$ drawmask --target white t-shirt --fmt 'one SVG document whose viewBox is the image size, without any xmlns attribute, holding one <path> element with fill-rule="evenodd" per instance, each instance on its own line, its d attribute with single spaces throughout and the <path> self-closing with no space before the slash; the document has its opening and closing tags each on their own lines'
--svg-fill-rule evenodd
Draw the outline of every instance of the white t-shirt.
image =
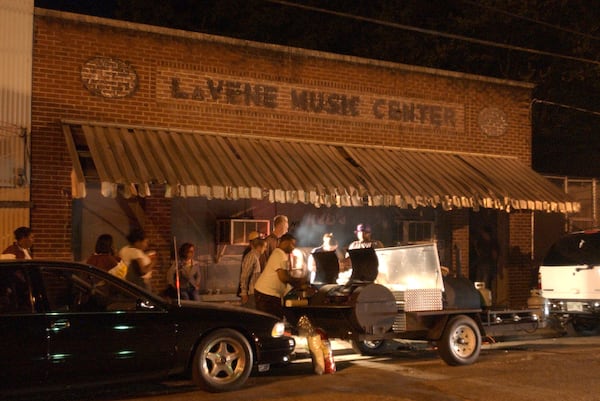
<svg viewBox="0 0 600 401">
<path fill-rule="evenodd" d="M 254 288 L 257 291 L 264 294 L 281 298 L 288 290 L 288 284 L 284 283 L 279 279 L 277 271 L 281 269 L 289 270 L 289 255 L 279 248 L 276 248 L 271 254 L 262 272 L 256 282 Z"/>
<path fill-rule="evenodd" d="M 141 259 L 140 266 L 146 266 L 151 263 L 151 259 L 145 252 L 138 248 L 132 247 L 128 245 L 122 248 L 119 252 L 119 256 L 122 260 L 127 266 L 131 266 L 131 261 Z"/>
</svg>

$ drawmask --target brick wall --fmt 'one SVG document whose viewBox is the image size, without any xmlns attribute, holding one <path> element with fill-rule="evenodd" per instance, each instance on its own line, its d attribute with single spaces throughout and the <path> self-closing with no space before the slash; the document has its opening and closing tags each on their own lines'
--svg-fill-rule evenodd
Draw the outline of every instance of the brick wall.
<svg viewBox="0 0 600 401">
<path fill-rule="evenodd" d="M 455 273 L 460 266 L 462 276 L 465 277 L 469 277 L 469 245 L 470 241 L 469 236 L 469 215 L 468 210 L 464 209 L 449 211 L 450 219 L 451 235 L 452 241 L 453 263 L 452 267 Z M 458 267 L 459 261 L 460 257 L 460 265 Z"/>
<path fill-rule="evenodd" d="M 509 214 L 509 230 L 510 234 L 506 268 L 508 276 L 510 291 L 509 303 L 511 308 L 522 308 L 527 306 L 527 299 L 529 296 L 529 291 L 532 287 L 533 267 L 531 251 L 532 219 L 530 212 L 519 212 Z"/>
<path fill-rule="evenodd" d="M 149 248 L 157 251 L 158 262 L 153 274 L 152 281 L 153 288 L 157 290 L 161 290 L 165 288 L 165 276 L 172 260 L 173 248 L 173 243 L 171 235 L 171 200 L 163 197 L 164 191 L 164 186 L 153 186 L 151 189 L 151 196 L 144 200 L 144 214 L 146 218 L 144 225 L 144 229 L 149 240 Z"/>
<path fill-rule="evenodd" d="M 281 48 L 226 44 L 207 40 L 204 36 L 191 34 L 187 37 L 168 36 L 168 29 L 161 34 L 67 21 L 54 18 L 38 16 L 35 21 L 36 33 L 34 76 L 34 95 L 38 111 L 46 112 L 40 118 L 49 123 L 65 117 L 223 132 L 277 136 L 290 135 L 310 139 L 376 144 L 483 153 L 515 155 L 528 162 L 530 158 L 529 88 L 504 85 L 497 81 L 472 79 L 465 75 L 449 74 L 387 63 L 338 57 L 318 58 L 314 52 L 285 50 Z M 287 103 L 292 89 L 325 96 L 333 94 L 361 97 L 360 117 L 333 113 L 305 111 L 281 107 L 227 104 L 224 95 L 213 101 L 206 83 L 207 78 L 215 82 L 221 80 L 235 83 L 275 87 L 279 92 L 278 104 Z M 88 83 L 82 81 L 81 69 L 90 59 L 104 57 L 124 62 L 134 70 L 138 78 L 138 88 L 127 97 L 109 99 L 90 92 Z M 417 124 L 401 124 L 389 118 L 389 105 L 401 102 L 454 108 L 456 127 Z M 485 135 L 479 125 L 480 111 L 488 106 L 505 111 L 506 134 L 496 136 Z M 187 98 L 173 97 L 172 78 L 180 80 L 179 89 Z M 372 99 L 382 99 L 378 118 L 372 110 Z M 204 100 L 192 99 L 194 88 L 199 88 Z"/>
</svg>

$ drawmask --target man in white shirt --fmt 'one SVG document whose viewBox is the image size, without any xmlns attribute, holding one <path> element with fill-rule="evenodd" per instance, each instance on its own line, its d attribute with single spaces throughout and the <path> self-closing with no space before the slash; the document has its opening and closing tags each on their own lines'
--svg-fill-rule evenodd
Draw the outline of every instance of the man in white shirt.
<svg viewBox="0 0 600 401">
<path fill-rule="evenodd" d="M 255 285 L 254 289 L 256 309 L 281 317 L 284 317 L 284 309 L 282 305 L 282 297 L 290 290 L 290 285 L 294 280 L 290 274 L 290 256 L 296 245 L 296 240 L 293 235 L 286 233 L 280 237 L 278 247 L 273 251 Z"/>
</svg>

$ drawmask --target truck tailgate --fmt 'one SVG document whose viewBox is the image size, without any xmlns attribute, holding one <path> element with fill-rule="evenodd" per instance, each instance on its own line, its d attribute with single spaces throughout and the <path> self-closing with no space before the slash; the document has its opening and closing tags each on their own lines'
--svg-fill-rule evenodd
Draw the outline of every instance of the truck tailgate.
<svg viewBox="0 0 600 401">
<path fill-rule="evenodd" d="M 574 266 L 541 266 L 540 270 L 542 289 L 542 294 L 545 298 L 552 299 L 575 299 L 579 300 L 600 299 L 600 266 L 576 265 Z"/>
</svg>

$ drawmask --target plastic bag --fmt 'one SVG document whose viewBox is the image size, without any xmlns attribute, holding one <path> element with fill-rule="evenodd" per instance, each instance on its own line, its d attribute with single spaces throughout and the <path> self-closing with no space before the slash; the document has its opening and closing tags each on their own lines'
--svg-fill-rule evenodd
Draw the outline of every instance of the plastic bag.
<svg viewBox="0 0 600 401">
<path fill-rule="evenodd" d="M 331 374 L 336 372 L 335 360 L 334 362 L 332 347 L 327 335 L 323 329 L 317 328 L 315 333 L 319 334 L 321 341 L 321 348 L 323 353 L 324 365 L 324 371 L 323 373 L 327 374 Z"/>
<path fill-rule="evenodd" d="M 307 339 L 309 349 L 311 354 L 313 365 L 313 369 L 316 374 L 321 375 L 325 372 L 325 368 L 324 353 L 323 353 L 321 337 L 317 332 L 313 334 L 308 336 Z"/>
<path fill-rule="evenodd" d="M 112 275 L 113 275 L 122 279 L 125 279 L 126 275 L 127 275 L 128 267 L 123 261 L 119 261 L 119 263 L 114 267 L 107 272 Z"/>
</svg>

